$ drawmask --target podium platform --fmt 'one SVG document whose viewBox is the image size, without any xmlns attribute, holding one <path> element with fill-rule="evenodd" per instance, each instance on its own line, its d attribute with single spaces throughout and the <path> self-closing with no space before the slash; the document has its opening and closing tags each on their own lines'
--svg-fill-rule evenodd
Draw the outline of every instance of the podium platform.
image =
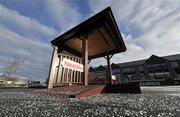
<svg viewBox="0 0 180 117">
<path fill-rule="evenodd" d="M 120 84 L 104 85 L 75 85 L 69 86 L 55 87 L 51 89 L 40 90 L 43 92 L 41 93 L 47 94 L 51 96 L 63 98 L 78 98 L 82 97 L 91 96 L 103 93 L 131 93 L 140 94 L 141 92 L 140 87 L 138 83 L 132 83 L 128 84 Z"/>
</svg>

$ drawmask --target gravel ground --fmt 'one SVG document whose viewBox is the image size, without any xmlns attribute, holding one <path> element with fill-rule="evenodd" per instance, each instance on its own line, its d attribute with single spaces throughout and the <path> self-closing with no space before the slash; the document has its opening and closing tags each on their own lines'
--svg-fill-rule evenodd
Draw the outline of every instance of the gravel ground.
<svg viewBox="0 0 180 117">
<path fill-rule="evenodd" d="M 180 86 L 172 86 L 170 87 L 141 87 L 142 91 L 142 94 L 102 94 L 94 96 L 76 99 L 58 99 L 52 96 L 47 96 L 40 94 L 35 94 L 30 91 L 26 89 L 0 89 L 0 117 L 43 117 L 76 116 L 103 116 L 103 117 L 107 116 L 112 117 L 112 116 L 133 117 L 133 116 L 140 117 L 164 117 L 162 116 L 169 117 L 180 117 Z"/>
</svg>

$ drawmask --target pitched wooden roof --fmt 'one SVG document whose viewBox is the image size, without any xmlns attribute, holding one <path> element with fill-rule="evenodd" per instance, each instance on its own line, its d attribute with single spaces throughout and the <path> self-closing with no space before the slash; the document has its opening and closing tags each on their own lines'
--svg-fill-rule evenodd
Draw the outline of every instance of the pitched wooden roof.
<svg viewBox="0 0 180 117">
<path fill-rule="evenodd" d="M 126 47 L 124 43 L 123 39 L 119 30 L 112 12 L 110 6 L 102 11 L 85 21 L 75 27 L 51 41 L 52 45 L 58 46 L 60 49 L 71 53 L 77 56 L 81 57 L 82 55 L 82 39 L 88 39 L 88 55 L 89 59 L 92 59 L 105 56 L 110 54 L 114 54 L 118 53 L 123 52 L 126 50 Z"/>
</svg>

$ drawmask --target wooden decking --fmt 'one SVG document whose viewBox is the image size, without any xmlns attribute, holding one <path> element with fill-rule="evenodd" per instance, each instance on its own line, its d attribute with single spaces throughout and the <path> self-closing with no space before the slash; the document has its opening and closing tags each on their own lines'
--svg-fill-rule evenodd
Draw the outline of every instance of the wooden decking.
<svg viewBox="0 0 180 117">
<path fill-rule="evenodd" d="M 82 85 L 74 85 L 72 86 L 67 86 L 57 87 L 50 89 L 41 90 L 40 92 L 44 94 L 56 97 L 67 98 L 69 97 L 74 98 L 89 96 L 90 96 L 102 93 L 104 90 L 105 85 L 86 85 L 88 86 Z"/>
<path fill-rule="evenodd" d="M 39 90 L 39 93 L 44 93 L 42 94 L 48 95 L 59 98 L 77 98 L 81 97 L 92 96 L 97 94 L 106 93 L 133 93 L 140 94 L 141 92 L 141 91 L 139 83 L 131 83 L 129 84 L 120 84 L 98 85 L 86 85 L 88 86 L 83 85 L 79 85 L 65 86 L 55 87 L 51 89 L 47 89 Z"/>
</svg>

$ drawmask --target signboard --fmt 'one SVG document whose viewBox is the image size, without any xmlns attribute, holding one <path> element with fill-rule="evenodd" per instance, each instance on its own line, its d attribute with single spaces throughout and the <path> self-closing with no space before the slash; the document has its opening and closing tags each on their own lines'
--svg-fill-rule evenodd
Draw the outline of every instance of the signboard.
<svg viewBox="0 0 180 117">
<path fill-rule="evenodd" d="M 113 74 L 112 76 L 112 80 L 116 80 L 116 78 Z"/>
<path fill-rule="evenodd" d="M 78 71 L 83 72 L 83 65 L 79 63 L 73 61 L 65 58 L 64 57 L 61 63 L 61 66 L 66 68 Z"/>
</svg>

